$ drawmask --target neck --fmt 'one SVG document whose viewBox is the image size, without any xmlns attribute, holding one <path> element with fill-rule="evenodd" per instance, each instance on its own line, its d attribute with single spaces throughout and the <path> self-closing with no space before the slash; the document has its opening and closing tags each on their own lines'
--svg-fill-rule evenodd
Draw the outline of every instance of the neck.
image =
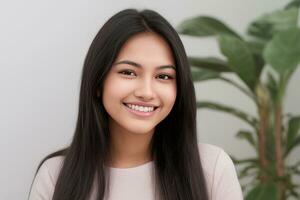
<svg viewBox="0 0 300 200">
<path fill-rule="evenodd" d="M 152 160 L 151 153 L 151 143 L 154 130 L 148 133 L 133 133 L 116 126 L 110 126 L 109 131 L 110 129 L 110 143 L 109 156 L 108 165 L 112 167 L 122 167 L 124 168 L 137 166 L 148 162 Z"/>
</svg>

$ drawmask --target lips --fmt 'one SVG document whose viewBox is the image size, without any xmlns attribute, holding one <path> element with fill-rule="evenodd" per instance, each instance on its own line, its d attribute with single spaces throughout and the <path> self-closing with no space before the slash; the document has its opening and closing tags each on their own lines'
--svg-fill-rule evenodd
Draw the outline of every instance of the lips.
<svg viewBox="0 0 300 200">
<path fill-rule="evenodd" d="M 126 110 L 135 116 L 142 119 L 147 119 L 147 118 L 152 116 L 156 114 L 155 113 L 159 112 L 158 111 L 157 108 L 159 107 L 154 108 L 153 111 L 149 112 L 144 112 L 132 109 L 129 107 L 124 103 L 123 104 Z"/>
<path fill-rule="evenodd" d="M 140 106 L 149 107 L 159 107 L 155 104 L 142 102 L 136 101 L 132 101 L 134 102 L 124 102 L 122 103 L 128 104 Z"/>
<path fill-rule="evenodd" d="M 124 103 L 123 101 L 123 105 L 125 105 L 127 107 L 131 109 L 127 104 L 135 105 L 140 106 L 140 105 L 129 103 Z M 152 112 L 158 108 L 158 106 L 142 106 L 145 107 L 154 107 L 153 111 Z"/>
</svg>

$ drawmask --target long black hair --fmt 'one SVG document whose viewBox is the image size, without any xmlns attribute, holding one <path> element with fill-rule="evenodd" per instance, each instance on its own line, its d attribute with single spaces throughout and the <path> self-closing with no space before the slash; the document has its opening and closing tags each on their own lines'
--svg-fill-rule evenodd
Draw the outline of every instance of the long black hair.
<svg viewBox="0 0 300 200">
<path fill-rule="evenodd" d="M 159 192 L 159 199 L 164 200 L 208 200 L 206 184 L 199 153 L 196 126 L 196 101 L 195 92 L 188 61 L 183 45 L 175 29 L 157 12 L 150 10 L 125 9 L 117 13 L 106 22 L 94 38 L 85 59 L 82 73 L 81 82 L 78 117 L 74 136 L 70 146 L 49 155 L 43 159 L 39 165 L 38 170 L 45 160 L 60 155 L 64 156 L 64 161 L 57 180 L 52 200 L 85 200 L 89 198 L 93 187 L 96 187 L 97 195 L 97 200 L 103 199 L 109 185 L 109 171 L 104 164 L 108 155 L 109 147 L 108 114 L 104 108 L 101 95 L 99 98 L 97 91 L 102 95 L 103 83 L 123 44 L 133 35 L 144 32 L 152 32 L 160 35 L 169 45 L 172 51 L 176 67 L 177 96 L 173 107 L 169 115 L 156 126 L 152 141 L 152 154 L 154 165 L 156 186 Z"/>
</svg>

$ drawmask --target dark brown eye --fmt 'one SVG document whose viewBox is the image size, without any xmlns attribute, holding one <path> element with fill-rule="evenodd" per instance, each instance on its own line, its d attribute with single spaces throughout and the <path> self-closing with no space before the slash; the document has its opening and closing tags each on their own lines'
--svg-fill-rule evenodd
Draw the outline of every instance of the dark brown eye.
<svg viewBox="0 0 300 200">
<path fill-rule="evenodd" d="M 164 74 L 162 74 L 158 76 L 160 78 L 164 80 L 174 79 L 172 78 L 174 77 Z"/>
<path fill-rule="evenodd" d="M 136 74 L 132 71 L 128 70 L 124 70 L 122 71 L 121 71 L 118 73 L 128 76 L 126 75 L 131 76 L 133 74 L 134 75 Z"/>
</svg>

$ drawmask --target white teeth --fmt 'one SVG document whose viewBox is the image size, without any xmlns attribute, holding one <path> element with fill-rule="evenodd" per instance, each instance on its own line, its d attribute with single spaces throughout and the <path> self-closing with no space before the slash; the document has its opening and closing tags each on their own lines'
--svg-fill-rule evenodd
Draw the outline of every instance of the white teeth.
<svg viewBox="0 0 300 200">
<path fill-rule="evenodd" d="M 152 112 L 154 109 L 154 107 L 147 107 L 134 105 L 130 104 L 126 104 L 126 106 L 134 110 L 140 111 L 143 112 Z"/>
</svg>

